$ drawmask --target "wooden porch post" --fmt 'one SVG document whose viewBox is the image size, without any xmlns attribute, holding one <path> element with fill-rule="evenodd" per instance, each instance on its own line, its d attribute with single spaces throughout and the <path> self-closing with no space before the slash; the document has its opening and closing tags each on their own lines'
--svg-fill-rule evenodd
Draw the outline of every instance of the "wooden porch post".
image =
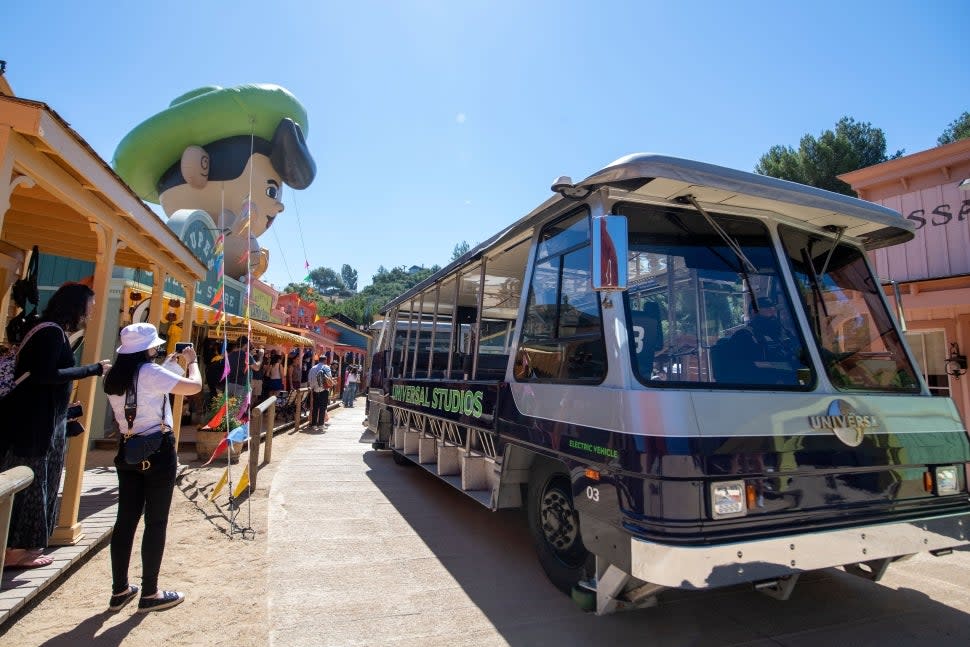
<svg viewBox="0 0 970 647">
<path fill-rule="evenodd" d="M 0 125 L 0 231 L 2 231 L 5 215 L 10 206 L 10 195 L 13 190 L 13 153 L 8 146 L 11 130 L 9 126 Z"/>
<path fill-rule="evenodd" d="M 182 331 L 180 337 L 181 342 L 191 341 L 192 337 L 192 327 L 194 320 L 194 307 L 195 285 L 191 280 L 183 283 L 183 288 L 185 292 L 183 314 Z M 174 401 L 172 414 L 173 416 L 173 431 L 175 438 L 175 446 L 178 447 L 180 435 L 182 413 L 185 395 L 176 395 Z M 199 357 L 201 357 L 202 349 L 195 349 Z"/>
<path fill-rule="evenodd" d="M 90 364 L 105 359 L 102 355 L 102 331 L 104 330 L 108 305 L 108 293 L 118 247 L 118 241 L 112 229 L 102 224 L 92 223 L 91 227 L 96 235 L 98 247 L 94 273 L 93 289 L 95 293 L 95 307 L 87 323 L 83 352 L 81 364 Z M 69 439 L 65 463 L 66 471 L 58 520 L 50 541 L 54 545 L 74 545 L 83 537 L 82 527 L 78 520 L 81 488 L 89 441 L 89 431 L 82 435 Z M 83 424 L 86 430 L 91 429 L 95 390 L 103 385 L 100 378 L 87 378 L 79 381 L 78 398 L 82 404 L 84 412 Z"/>
<path fill-rule="evenodd" d="M 35 184 L 34 180 L 28 176 L 14 172 L 13 168 L 14 154 L 8 144 L 12 130 L 9 126 L 0 126 L 0 232 L 2 232 L 6 213 L 10 207 L 10 197 L 16 187 L 21 186 L 31 189 Z M 11 299 L 10 288 L 16 280 L 26 273 L 26 256 L 20 257 L 20 253 L 13 254 L 11 250 L 6 253 L 12 256 L 5 258 L 0 267 L 0 319 L 0 330 L 5 330 Z M 16 274 L 19 269 L 20 275 Z"/>
<path fill-rule="evenodd" d="M 162 314 L 164 303 L 164 287 L 167 274 L 156 262 L 150 265 L 153 279 L 153 283 L 151 299 L 149 307 L 149 322 L 154 324 L 158 329 L 162 320 Z"/>
</svg>

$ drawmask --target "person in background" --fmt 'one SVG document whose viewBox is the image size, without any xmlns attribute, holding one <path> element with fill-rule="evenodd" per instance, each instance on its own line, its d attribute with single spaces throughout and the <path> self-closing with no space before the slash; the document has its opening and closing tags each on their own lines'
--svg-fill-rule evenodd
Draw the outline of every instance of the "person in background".
<svg viewBox="0 0 970 647">
<path fill-rule="evenodd" d="M 302 362 L 300 353 L 300 349 L 296 348 L 290 351 L 288 355 L 287 374 L 287 386 L 290 391 L 300 388 L 300 381 L 302 369 Z"/>
<path fill-rule="evenodd" d="M 329 402 L 329 390 L 325 384 L 327 376 L 332 378 L 331 368 L 327 366 L 325 356 L 321 354 L 316 364 L 311 367 L 308 376 L 310 388 L 313 394 L 313 400 L 311 416 L 311 430 L 318 430 L 330 425 L 326 424 L 326 413 Z"/>
<path fill-rule="evenodd" d="M 350 365 L 346 374 L 343 395 L 343 405 L 348 408 L 353 408 L 356 396 L 359 379 L 359 371 L 357 365 Z"/>
<path fill-rule="evenodd" d="M 177 459 L 169 394 L 192 395 L 201 391 L 202 381 L 195 351 L 190 346 L 180 353 L 187 364 L 187 378 L 178 361 L 178 355 L 172 354 L 162 365 L 154 364 L 158 347 L 166 342 L 158 336 L 154 324 L 138 323 L 122 328 L 116 363 L 105 378 L 104 389 L 118 425 L 126 433 L 115 459 L 119 486 L 117 516 L 111 539 L 112 594 L 109 603 L 109 610 L 118 611 L 138 595 L 139 588 L 128 583 L 128 571 L 134 538 L 139 520 L 144 514 L 144 530 L 141 547 L 142 583 L 138 612 L 158 611 L 172 607 L 184 601 L 184 593 L 158 590 L 157 581 L 165 546 L 167 524 L 176 477 Z M 161 431 L 161 443 L 156 451 L 139 464 L 127 463 L 124 454 L 128 436 L 153 436 Z M 135 388 L 135 413 L 130 427 L 126 415 L 126 393 Z"/>
<path fill-rule="evenodd" d="M 87 286 L 77 283 L 69 283 L 60 287 L 51 298 L 39 321 L 28 333 L 30 337 L 21 345 L 15 368 L 15 376 L 31 374 L 2 401 L 3 441 L 10 445 L 0 450 L 0 472 L 20 465 L 33 469 L 34 479 L 28 487 L 15 495 L 12 508 L 4 568 L 32 568 L 48 566 L 54 561 L 43 553 L 55 526 L 58 513 L 58 491 L 65 459 L 69 401 L 74 380 L 103 374 L 111 365 L 107 359 L 93 364 L 77 366 L 67 335 L 83 328 L 95 302 L 95 293 Z"/>
<path fill-rule="evenodd" d="M 228 377 L 228 395 L 232 397 L 245 398 L 247 386 L 246 382 L 249 371 L 259 371 L 262 365 L 264 350 L 260 349 L 254 354 L 250 355 L 248 338 L 244 335 L 238 338 L 232 351 L 228 353 L 228 359 L 230 370 Z"/>
<path fill-rule="evenodd" d="M 214 355 L 211 355 L 209 359 L 206 363 L 205 374 L 206 385 L 208 390 L 205 407 L 207 412 L 212 402 L 223 390 L 223 385 L 222 376 L 224 368 L 224 357 L 220 354 L 217 347 Z"/>
<path fill-rule="evenodd" d="M 309 383 L 309 371 L 313 364 L 312 349 L 306 348 L 303 353 L 300 380 L 300 386 L 303 388 L 307 387 Z"/>
<path fill-rule="evenodd" d="M 252 390 L 251 406 L 255 406 L 259 404 L 265 387 L 265 362 L 259 361 L 258 358 L 265 357 L 265 349 L 261 347 L 256 350 L 255 357 L 260 368 L 253 369 L 251 373 L 251 392 Z"/>
<path fill-rule="evenodd" d="M 279 352 L 274 350 L 271 353 L 268 360 L 264 363 L 265 367 L 264 372 L 264 387 L 266 391 L 266 397 L 272 397 L 284 389 L 283 376 L 283 357 Z"/>
</svg>

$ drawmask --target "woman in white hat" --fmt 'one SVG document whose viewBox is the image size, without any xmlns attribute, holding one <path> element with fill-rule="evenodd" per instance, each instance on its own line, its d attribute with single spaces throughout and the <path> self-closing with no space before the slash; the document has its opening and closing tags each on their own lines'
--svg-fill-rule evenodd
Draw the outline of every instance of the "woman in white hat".
<svg viewBox="0 0 970 647">
<path fill-rule="evenodd" d="M 105 377 L 104 388 L 116 419 L 124 437 L 115 460 L 119 482 L 119 497 L 116 522 L 111 539 L 111 554 L 113 587 L 108 609 L 118 611 L 138 594 L 139 588 L 128 583 L 128 570 L 135 533 L 139 519 L 144 511 L 145 526 L 142 544 L 142 593 L 138 606 L 139 612 L 156 611 L 172 607 L 184 601 L 183 593 L 158 590 L 157 581 L 164 549 L 167 523 L 175 483 L 177 459 L 168 394 L 191 395 L 201 391 L 202 381 L 195 351 L 190 345 L 181 354 L 187 363 L 187 377 L 173 353 L 162 365 L 154 364 L 158 347 L 166 343 L 151 323 L 136 323 L 121 329 L 117 360 Z M 131 462 L 132 449 L 147 451 L 138 462 Z M 156 444 L 155 452 L 147 453 Z"/>
</svg>

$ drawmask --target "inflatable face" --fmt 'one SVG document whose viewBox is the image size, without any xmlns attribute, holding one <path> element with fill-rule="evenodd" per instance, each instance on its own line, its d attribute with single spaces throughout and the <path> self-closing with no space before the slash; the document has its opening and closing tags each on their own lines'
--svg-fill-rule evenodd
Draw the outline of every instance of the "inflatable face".
<svg viewBox="0 0 970 647">
<path fill-rule="evenodd" d="M 225 273 L 235 278 L 263 275 L 268 266 L 268 251 L 259 247 L 257 240 L 284 209 L 281 199 L 284 183 L 298 190 L 309 186 L 315 176 L 315 165 L 304 140 L 305 112 L 295 97 L 277 85 L 249 85 L 232 88 L 200 88 L 174 100 L 168 109 L 139 125 L 118 145 L 113 162 L 117 171 L 143 199 L 160 203 L 168 217 L 182 209 L 206 211 L 215 226 L 226 229 L 225 252 Z"/>
<path fill-rule="evenodd" d="M 160 192 L 160 203 L 168 216 L 181 208 L 191 208 L 204 210 L 212 216 L 215 224 L 230 229 L 233 235 L 244 235 L 246 214 L 250 216 L 250 233 L 256 237 L 261 236 L 284 209 L 281 201 L 283 182 L 266 155 L 257 153 L 248 159 L 240 175 L 236 178 L 222 181 L 209 181 L 207 171 L 210 161 L 204 149 L 193 147 L 202 151 L 189 150 L 183 156 L 181 169 L 184 176 L 193 179 Z M 225 212 L 220 222 L 220 213 L 224 208 Z"/>
</svg>

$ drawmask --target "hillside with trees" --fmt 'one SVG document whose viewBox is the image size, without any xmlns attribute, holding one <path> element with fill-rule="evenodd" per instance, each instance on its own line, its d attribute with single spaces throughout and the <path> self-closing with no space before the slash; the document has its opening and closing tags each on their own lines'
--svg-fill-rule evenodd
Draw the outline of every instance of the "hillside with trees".
<svg viewBox="0 0 970 647">
<path fill-rule="evenodd" d="M 284 288 L 285 293 L 297 292 L 303 299 L 316 303 L 318 312 L 322 316 L 333 316 L 338 313 L 360 324 L 368 325 L 376 319 L 382 306 L 439 270 L 440 266 L 436 265 L 410 272 L 403 266 L 388 270 L 381 266 L 373 277 L 371 284 L 357 292 L 352 291 L 356 286 L 357 272 L 348 265 L 344 265 L 340 274 L 329 268 L 317 268 L 308 273 L 309 282 L 291 283 Z M 345 297 L 340 302 L 330 298 L 336 296 Z M 352 280 L 353 288 L 348 287 Z"/>
</svg>

